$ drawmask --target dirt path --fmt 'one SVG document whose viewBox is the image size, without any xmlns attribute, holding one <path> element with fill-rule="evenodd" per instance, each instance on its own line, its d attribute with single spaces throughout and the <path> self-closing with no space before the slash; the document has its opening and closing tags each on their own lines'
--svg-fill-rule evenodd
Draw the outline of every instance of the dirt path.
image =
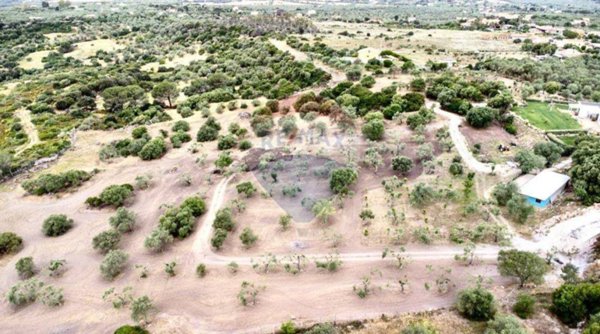
<svg viewBox="0 0 600 334">
<path fill-rule="evenodd" d="M 493 172 L 502 176 L 517 175 L 521 172 L 516 168 L 514 168 L 506 164 L 492 166 L 493 164 L 480 162 L 474 157 L 469 147 L 466 139 L 460 131 L 460 127 L 463 122 L 462 117 L 440 109 L 433 101 L 428 101 L 428 107 L 433 108 L 435 113 L 448 120 L 448 124 L 450 135 L 456 149 L 465 163 L 466 163 L 469 169 L 478 173 L 489 174 Z"/>
<path fill-rule="evenodd" d="M 345 73 L 326 64 L 318 59 L 311 58 L 310 56 L 303 52 L 295 49 L 289 46 L 285 41 L 281 41 L 276 39 L 269 39 L 269 42 L 279 49 L 280 51 L 289 53 L 298 61 L 312 61 L 315 65 L 331 75 L 331 79 L 328 85 L 330 86 L 334 86 L 343 81 L 347 79 Z"/>
<path fill-rule="evenodd" d="M 22 152 L 40 142 L 37 130 L 32 122 L 31 117 L 30 111 L 24 108 L 20 108 L 15 111 L 15 115 L 19 118 L 23 127 L 24 132 L 28 135 L 28 143 L 16 151 L 17 155 Z"/>
</svg>

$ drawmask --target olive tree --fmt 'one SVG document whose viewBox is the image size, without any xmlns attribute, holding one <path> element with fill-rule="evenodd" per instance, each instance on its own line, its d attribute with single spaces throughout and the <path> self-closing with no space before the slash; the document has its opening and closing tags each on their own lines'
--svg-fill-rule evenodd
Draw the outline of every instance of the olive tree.
<svg viewBox="0 0 600 334">
<path fill-rule="evenodd" d="M 110 250 L 104 258 L 101 263 L 100 268 L 101 273 L 104 278 L 108 280 L 112 280 L 120 274 L 124 270 L 129 256 L 124 252 L 120 250 Z"/>
</svg>

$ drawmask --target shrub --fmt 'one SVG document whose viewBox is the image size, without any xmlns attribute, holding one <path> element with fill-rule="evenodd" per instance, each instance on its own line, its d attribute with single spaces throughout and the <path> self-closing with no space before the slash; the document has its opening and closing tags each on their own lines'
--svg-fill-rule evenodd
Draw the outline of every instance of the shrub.
<svg viewBox="0 0 600 334">
<path fill-rule="evenodd" d="M 145 137 L 149 137 L 148 131 L 146 127 L 145 126 L 141 126 L 134 129 L 133 128 L 132 134 L 132 138 L 137 139 L 143 138 Z"/>
<path fill-rule="evenodd" d="M 206 211 L 206 205 L 203 199 L 198 196 L 192 196 L 185 199 L 180 206 L 180 209 L 189 209 L 194 217 L 198 217 L 205 213 Z"/>
<path fill-rule="evenodd" d="M 269 134 L 271 130 L 274 126 L 274 122 L 273 121 L 272 116 L 263 115 L 259 115 L 252 118 L 251 122 L 251 126 L 254 132 L 257 137 L 263 137 Z"/>
<path fill-rule="evenodd" d="M 511 198 L 507 203 L 507 206 L 509 214 L 513 220 L 520 224 L 524 224 L 530 216 L 534 213 L 534 207 L 527 202 L 524 197 L 517 195 Z"/>
<path fill-rule="evenodd" d="M 35 278 L 31 278 L 25 281 L 21 281 L 12 286 L 7 293 L 7 298 L 8 302 L 16 306 L 20 306 L 32 303 L 36 301 L 38 297 L 39 291 L 45 284 Z"/>
<path fill-rule="evenodd" d="M 493 295 L 488 291 L 481 287 L 478 287 L 464 290 L 459 293 L 456 305 L 458 312 L 466 318 L 470 320 L 481 321 L 486 321 L 494 318 L 497 310 Z"/>
<path fill-rule="evenodd" d="M 117 249 L 120 241 L 120 233 L 117 231 L 112 229 L 110 230 L 104 231 L 95 236 L 92 241 L 93 248 L 101 253 L 105 254 L 111 250 Z"/>
<path fill-rule="evenodd" d="M 409 172 L 412 169 L 413 165 L 413 161 L 409 157 L 403 156 L 396 156 L 392 158 L 392 166 L 393 170 L 399 171 L 400 173 L 405 174 Z"/>
<path fill-rule="evenodd" d="M 512 309 L 514 313 L 518 315 L 520 318 L 525 319 L 529 317 L 534 314 L 535 310 L 535 298 L 528 294 L 522 293 L 517 296 L 517 300 Z"/>
<path fill-rule="evenodd" d="M 110 250 L 106 255 L 102 261 L 100 266 L 100 270 L 103 277 L 108 280 L 112 280 L 120 274 L 125 268 L 126 263 L 128 259 L 128 255 L 124 252 L 120 250 Z"/>
<path fill-rule="evenodd" d="M 137 326 L 125 325 L 120 327 L 113 333 L 116 334 L 149 334 L 149 332 L 141 327 L 139 326 Z"/>
<path fill-rule="evenodd" d="M 181 131 L 186 132 L 190 130 L 190 126 L 188 122 L 184 120 L 179 120 L 172 126 L 172 130 L 173 132 L 177 132 Z"/>
<path fill-rule="evenodd" d="M 358 174 L 355 169 L 346 167 L 347 168 L 340 168 L 332 170 L 330 177 L 329 184 L 331 190 L 336 194 L 347 194 L 349 191 L 349 187 L 356 182 L 358 178 Z"/>
<path fill-rule="evenodd" d="M 499 315 L 494 319 L 489 321 L 485 330 L 484 334 L 526 334 L 529 332 L 524 329 L 520 323 L 514 316 L 508 315 Z"/>
<path fill-rule="evenodd" d="M 143 146 L 141 150 L 138 154 L 142 160 L 152 160 L 157 159 L 161 157 L 165 154 L 167 149 L 164 141 L 160 136 L 151 140 Z"/>
<path fill-rule="evenodd" d="M 222 229 L 227 231 L 231 231 L 233 230 L 235 226 L 235 222 L 233 220 L 231 211 L 229 208 L 225 208 L 217 211 L 215 218 L 213 222 L 213 227 L 216 229 Z"/>
<path fill-rule="evenodd" d="M 252 143 L 248 140 L 244 140 L 239 143 L 239 149 L 243 151 L 250 149 L 252 147 Z"/>
<path fill-rule="evenodd" d="M 222 152 L 215 161 L 215 166 L 220 169 L 225 169 L 223 168 L 227 167 L 233 163 L 233 160 L 230 155 L 229 152 Z"/>
<path fill-rule="evenodd" d="M 515 156 L 515 160 L 518 164 L 523 173 L 528 173 L 533 170 L 543 168 L 547 162 L 545 158 L 541 156 L 537 155 L 531 150 L 520 150 Z"/>
<path fill-rule="evenodd" d="M 136 217 L 134 213 L 120 206 L 117 210 L 115 215 L 109 218 L 109 224 L 116 230 L 121 233 L 132 232 L 135 226 L 135 221 Z"/>
<path fill-rule="evenodd" d="M 22 245 L 22 238 L 16 234 L 12 232 L 4 232 L 0 234 L 0 256 L 3 255 L 17 252 Z"/>
<path fill-rule="evenodd" d="M 422 323 L 415 323 L 411 324 L 404 329 L 399 333 L 403 334 L 437 334 L 438 332 L 431 324 L 424 322 L 420 322 Z"/>
<path fill-rule="evenodd" d="M 549 167 L 555 163 L 559 160 L 563 152 L 563 148 L 556 144 L 552 142 L 539 142 L 534 147 L 534 153 L 539 156 L 541 156 L 545 158 L 547 162 L 545 167 Z"/>
<path fill-rule="evenodd" d="M 283 230 L 287 230 L 289 227 L 291 223 L 292 217 L 288 214 L 284 215 L 281 215 L 279 218 L 279 224 Z"/>
<path fill-rule="evenodd" d="M 219 130 L 215 128 L 210 126 L 206 126 L 206 124 L 205 124 L 198 130 L 196 138 L 198 142 L 206 142 L 216 140 L 218 137 Z"/>
<path fill-rule="evenodd" d="M 54 307 L 64 304 L 64 299 L 63 290 L 55 288 L 52 286 L 46 286 L 40 293 L 39 298 L 43 304 L 47 306 Z"/>
<path fill-rule="evenodd" d="M 252 197 L 252 196 L 256 191 L 256 189 L 252 183 L 253 182 L 248 181 L 247 182 L 243 182 L 238 184 L 236 187 L 238 194 L 245 194 L 247 198 L 248 197 Z"/>
<path fill-rule="evenodd" d="M 206 265 L 201 263 L 202 264 L 198 264 L 198 265 L 196 268 L 196 275 L 201 278 L 205 277 L 207 273 Z"/>
<path fill-rule="evenodd" d="M 492 195 L 495 199 L 499 206 L 506 206 L 509 200 L 510 200 L 515 196 L 519 196 L 518 191 L 518 186 L 512 182 L 507 183 L 498 183 L 494 188 Z"/>
<path fill-rule="evenodd" d="M 88 180 L 92 177 L 93 173 L 89 173 L 79 170 L 73 170 L 67 172 L 56 175 L 57 174 L 44 174 L 34 180 L 30 180 L 23 182 L 22 186 L 28 193 L 39 196 L 46 194 L 55 193 L 79 186 L 84 182 Z"/>
<path fill-rule="evenodd" d="M 47 218 L 43 223 L 42 229 L 43 233 L 47 236 L 54 237 L 60 236 L 64 234 L 72 228 L 73 224 L 73 220 L 69 218 L 63 214 L 59 214 L 57 215 L 52 215 Z"/>
<path fill-rule="evenodd" d="M 15 268 L 20 278 L 25 279 L 27 279 L 35 275 L 35 266 L 32 257 L 23 257 L 18 260 L 15 265 Z"/>
<path fill-rule="evenodd" d="M 235 136 L 230 134 L 227 135 L 223 136 L 222 135 L 219 139 L 217 147 L 220 150 L 225 150 L 233 148 L 237 145 L 237 141 Z"/>
<path fill-rule="evenodd" d="M 258 239 L 258 235 L 257 237 L 252 230 L 248 227 L 245 227 L 240 235 L 240 239 L 243 245 L 248 248 L 255 244 Z"/>
<path fill-rule="evenodd" d="M 213 233 L 213 237 L 211 239 L 211 245 L 217 250 L 221 248 L 228 235 L 228 231 L 220 228 L 216 228 Z"/>
<path fill-rule="evenodd" d="M 468 111 L 466 115 L 466 119 L 468 123 L 472 126 L 476 128 L 483 128 L 487 127 L 491 124 L 495 117 L 495 112 L 493 109 L 485 107 L 475 107 Z"/>
<path fill-rule="evenodd" d="M 111 205 L 115 207 L 120 207 L 124 205 L 126 200 L 133 195 L 133 186 L 126 184 L 120 185 L 112 185 L 105 188 L 98 197 L 91 197 L 86 200 L 86 204 L 87 204 L 93 207 L 101 207 L 107 205 Z"/>
<path fill-rule="evenodd" d="M 148 249 L 153 252 L 162 252 L 167 248 L 169 244 L 173 242 L 173 236 L 166 230 L 159 228 L 155 228 L 151 233 L 144 241 L 144 246 Z"/>
<path fill-rule="evenodd" d="M 363 125 L 362 129 L 362 133 L 367 139 L 377 141 L 382 139 L 385 131 L 384 124 L 382 120 L 374 119 L 370 121 Z"/>
<path fill-rule="evenodd" d="M 462 175 L 464 171 L 463 168 L 464 170 L 462 163 L 458 162 L 452 162 L 449 168 L 449 172 L 453 175 L 455 176 Z"/>
<path fill-rule="evenodd" d="M 178 131 L 170 137 L 170 140 L 173 146 L 173 147 L 177 148 L 181 147 L 183 143 L 190 142 L 191 140 L 191 136 L 187 133 L 182 131 Z"/>
</svg>

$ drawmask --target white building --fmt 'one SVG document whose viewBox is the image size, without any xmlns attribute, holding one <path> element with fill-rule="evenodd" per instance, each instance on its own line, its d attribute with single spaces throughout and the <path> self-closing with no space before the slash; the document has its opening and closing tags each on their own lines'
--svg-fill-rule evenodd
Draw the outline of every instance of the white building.
<svg viewBox="0 0 600 334">
<path fill-rule="evenodd" d="M 544 208 L 546 207 L 556 200 L 556 199 L 564 190 L 570 178 L 566 175 L 557 173 L 549 170 L 544 170 L 520 187 L 520 192 L 527 200 L 532 205 L 540 208 Z"/>
</svg>

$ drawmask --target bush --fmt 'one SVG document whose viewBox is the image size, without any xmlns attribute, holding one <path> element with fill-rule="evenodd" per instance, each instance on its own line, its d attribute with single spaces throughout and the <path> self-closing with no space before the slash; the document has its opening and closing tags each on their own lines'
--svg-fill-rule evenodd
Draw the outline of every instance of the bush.
<svg viewBox="0 0 600 334">
<path fill-rule="evenodd" d="M 413 167 L 413 161 L 409 157 L 403 156 L 396 156 L 392 158 L 392 166 L 393 170 L 399 171 L 400 173 L 405 174 L 409 172 Z"/>
<path fill-rule="evenodd" d="M 213 227 L 216 229 L 222 229 L 226 231 L 231 231 L 233 230 L 235 226 L 235 222 L 233 220 L 231 211 L 229 208 L 225 208 L 217 211 L 215 218 L 213 222 Z"/>
<path fill-rule="evenodd" d="M 137 326 L 125 325 L 120 327 L 113 333 L 116 334 L 149 334 L 149 332 L 141 327 L 139 326 Z"/>
<path fill-rule="evenodd" d="M 358 174 L 356 170 L 352 168 L 339 168 L 333 170 L 330 177 L 329 184 L 331 190 L 336 194 L 347 194 L 349 191 L 349 187 L 356 182 L 358 178 Z"/>
<path fill-rule="evenodd" d="M 20 306 L 32 303 L 36 301 L 38 297 L 39 291 L 45 284 L 35 278 L 30 278 L 30 279 L 16 283 L 15 285 L 11 287 L 7 293 L 7 299 L 9 303 L 16 306 Z"/>
<path fill-rule="evenodd" d="M 21 258 L 15 263 L 15 268 L 20 278 L 25 279 L 31 278 L 35 273 L 35 268 L 34 264 L 33 259 L 32 257 L 23 257 L 25 258 Z"/>
<path fill-rule="evenodd" d="M 370 121 L 363 125 L 362 129 L 362 133 L 366 138 L 370 140 L 377 141 L 382 139 L 385 131 L 384 124 L 382 120 L 374 119 Z"/>
<path fill-rule="evenodd" d="M 21 247 L 23 242 L 21 237 L 16 234 L 12 232 L 4 232 L 0 234 L 0 256 L 3 255 L 17 252 Z"/>
<path fill-rule="evenodd" d="M 524 224 L 528 220 L 529 216 L 533 214 L 534 210 L 533 206 L 528 203 L 523 196 L 515 195 L 507 202 L 508 213 L 514 221 L 520 224 Z"/>
<path fill-rule="evenodd" d="M 458 162 L 452 162 L 449 168 L 449 172 L 453 175 L 455 176 L 462 175 L 464 171 L 462 170 L 464 169 L 462 163 Z"/>
<path fill-rule="evenodd" d="M 29 193 L 35 195 L 40 196 L 44 194 L 48 194 L 55 193 L 79 186 L 84 182 L 88 180 L 92 177 L 93 173 L 89 173 L 79 170 L 74 170 L 56 175 L 54 174 L 44 174 L 34 180 L 29 180 L 22 183 L 22 187 Z"/>
<path fill-rule="evenodd" d="M 535 311 L 535 298 L 528 294 L 523 293 L 518 295 L 517 300 L 512 309 L 514 313 L 518 315 L 521 319 L 526 319 L 533 315 Z"/>
<path fill-rule="evenodd" d="M 255 244 L 258 239 L 258 238 L 250 228 L 246 227 L 246 229 L 245 227 L 240 235 L 240 239 L 243 245 L 248 248 Z"/>
<path fill-rule="evenodd" d="M 220 228 L 216 228 L 213 233 L 213 237 L 211 239 L 211 244 L 215 249 L 219 250 L 222 246 L 228 235 L 228 232 L 225 230 Z"/>
<path fill-rule="evenodd" d="M 98 197 L 91 197 L 86 200 L 86 204 L 87 204 L 93 207 L 101 207 L 107 205 L 111 205 L 115 207 L 120 207 L 124 205 L 127 199 L 133 195 L 133 186 L 126 184 L 120 185 L 112 185 L 105 188 Z"/>
<path fill-rule="evenodd" d="M 500 207 L 501 206 L 506 206 L 509 200 L 510 200 L 515 196 L 519 196 L 518 192 L 519 190 L 517 185 L 512 182 L 507 183 L 498 183 L 494 188 L 492 195 Z"/>
<path fill-rule="evenodd" d="M 405 328 L 399 333 L 403 334 L 437 334 L 438 332 L 431 324 L 425 323 L 414 323 L 412 324 L 411 324 Z"/>
<path fill-rule="evenodd" d="M 106 255 L 101 263 L 100 268 L 101 273 L 104 278 L 108 280 L 112 280 L 120 274 L 125 268 L 126 263 L 128 259 L 128 255 L 124 252 L 120 250 L 110 250 Z"/>
<path fill-rule="evenodd" d="M 489 126 L 495 118 L 495 112 L 493 109 L 485 107 L 475 107 L 468 111 L 466 117 L 467 122 L 472 126 L 476 128 L 484 128 Z"/>
<path fill-rule="evenodd" d="M 191 140 L 191 136 L 187 133 L 182 131 L 178 131 L 170 137 L 170 140 L 173 146 L 173 147 L 177 148 L 181 147 L 183 143 L 190 142 Z"/>
<path fill-rule="evenodd" d="M 132 232 L 135 226 L 135 219 L 136 217 L 134 213 L 122 207 L 118 208 L 115 215 L 109 218 L 109 224 L 116 230 L 121 233 Z"/>
<path fill-rule="evenodd" d="M 227 135 L 223 136 L 222 135 L 219 139 L 217 147 L 220 150 L 227 150 L 233 148 L 237 145 L 237 140 L 235 136 L 230 134 Z"/>
<path fill-rule="evenodd" d="M 47 218 L 44 222 L 42 228 L 43 233 L 47 236 L 54 237 L 60 236 L 64 234 L 72 228 L 73 224 L 73 220 L 68 218 L 65 214 L 60 214 L 58 215 L 52 215 Z"/>
<path fill-rule="evenodd" d="M 227 167 L 233 163 L 233 160 L 230 155 L 229 152 L 222 152 L 215 161 L 215 166 L 220 169 L 225 169 L 223 168 Z"/>
<path fill-rule="evenodd" d="M 196 275 L 201 278 L 205 277 L 207 272 L 206 267 L 206 265 L 201 263 L 202 264 L 198 264 L 198 265 L 196 268 Z"/>
<path fill-rule="evenodd" d="M 518 152 L 515 156 L 515 160 L 518 164 L 523 173 L 528 173 L 534 170 L 543 168 L 546 164 L 547 160 L 543 157 L 535 154 L 533 151 L 524 149 Z"/>
<path fill-rule="evenodd" d="M 488 291 L 481 287 L 478 287 L 464 290 L 459 293 L 456 305 L 458 312 L 466 318 L 470 320 L 481 321 L 486 321 L 494 318 L 497 311 L 494 296 Z"/>
<path fill-rule="evenodd" d="M 206 205 L 203 199 L 198 196 L 193 196 L 185 199 L 180 206 L 180 209 L 189 209 L 194 217 L 198 217 L 205 213 L 206 211 Z"/>
<path fill-rule="evenodd" d="M 118 231 L 114 230 L 108 230 L 100 233 L 93 238 L 92 242 L 93 248 L 103 254 L 105 254 L 111 250 L 117 249 L 120 241 L 120 235 Z"/>
<path fill-rule="evenodd" d="M 206 142 L 216 140 L 218 137 L 219 130 L 215 128 L 210 126 L 206 126 L 206 124 L 205 124 L 198 130 L 196 138 L 198 142 Z"/>
<path fill-rule="evenodd" d="M 248 140 L 244 140 L 239 143 L 239 149 L 243 151 L 250 149 L 252 147 L 252 143 Z"/>
<path fill-rule="evenodd" d="M 151 251 L 156 253 L 164 251 L 173 241 L 173 236 L 166 230 L 159 228 L 152 230 L 150 235 L 146 238 L 144 242 L 144 246 Z"/>
<path fill-rule="evenodd" d="M 243 182 L 236 185 L 236 189 L 238 194 L 245 194 L 247 198 L 252 197 L 252 196 L 256 191 L 256 189 L 252 183 L 253 182 L 248 181 L 247 182 Z"/>
<path fill-rule="evenodd" d="M 184 120 L 179 120 L 173 125 L 171 130 L 174 132 L 178 132 L 181 131 L 186 132 L 190 130 L 190 126 L 188 122 Z"/>
<path fill-rule="evenodd" d="M 501 315 L 492 320 L 490 320 L 487 325 L 487 327 L 484 334 L 525 334 L 529 333 L 527 332 L 516 318 L 510 315 Z"/>
<path fill-rule="evenodd" d="M 151 140 L 143 146 L 141 150 L 138 154 L 142 160 L 152 160 L 157 159 L 161 157 L 165 154 L 167 149 L 164 141 L 160 136 Z"/>
<path fill-rule="evenodd" d="M 563 148 L 556 144 L 552 142 L 543 142 L 537 143 L 534 147 L 534 153 L 539 156 L 541 156 L 545 158 L 547 162 L 545 167 L 550 167 L 559 160 L 563 152 Z"/>
<path fill-rule="evenodd" d="M 137 139 L 143 138 L 145 137 L 149 137 L 148 131 L 146 127 L 145 126 L 141 126 L 134 129 L 133 128 L 132 134 L 132 138 Z"/>
<path fill-rule="evenodd" d="M 574 328 L 580 322 L 586 319 L 591 315 L 599 312 L 600 288 L 600 283 L 592 283 L 587 282 L 576 284 L 564 284 L 552 293 L 552 302 L 551 311 L 564 323 Z"/>
</svg>

